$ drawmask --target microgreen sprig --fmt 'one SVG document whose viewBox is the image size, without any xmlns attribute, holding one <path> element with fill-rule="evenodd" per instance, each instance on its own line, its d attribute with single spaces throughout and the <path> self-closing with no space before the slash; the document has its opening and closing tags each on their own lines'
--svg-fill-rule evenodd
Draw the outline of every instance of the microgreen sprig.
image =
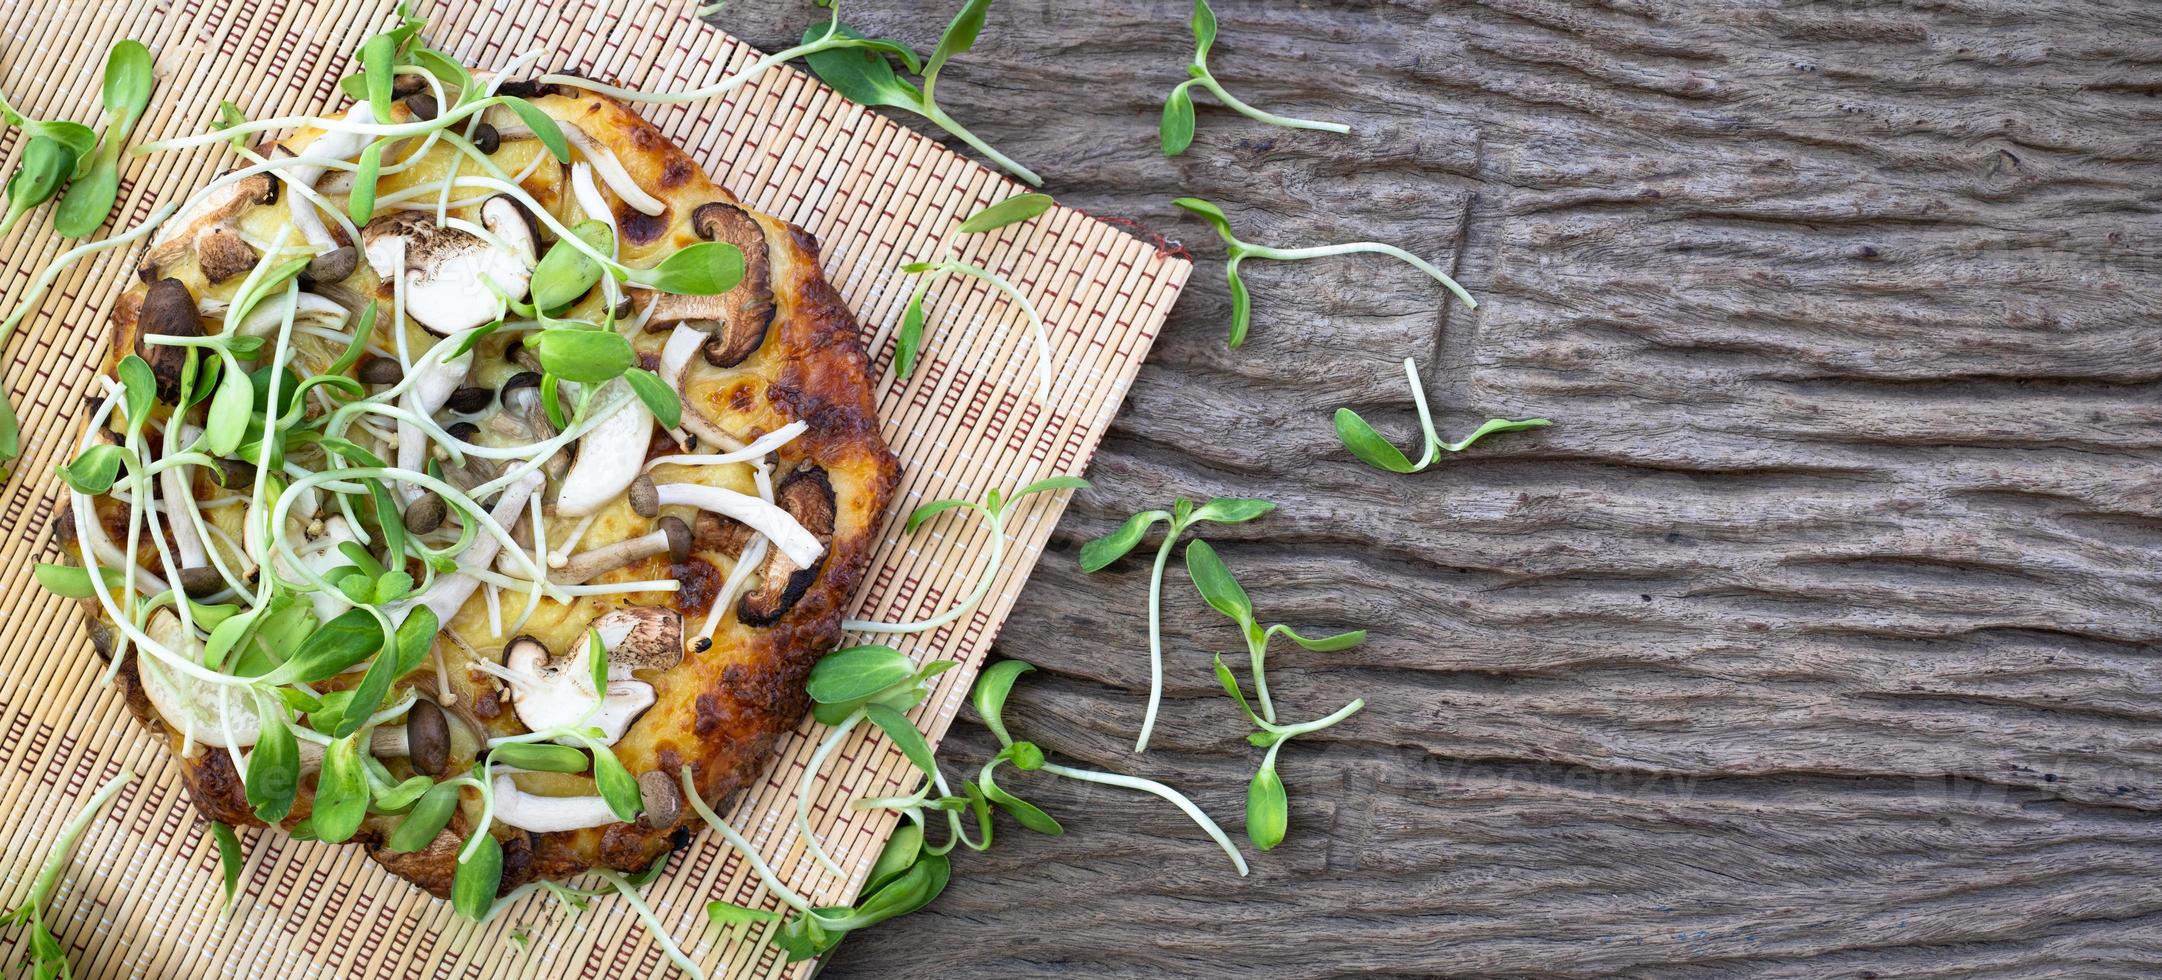
<svg viewBox="0 0 2162 980">
<path fill-rule="evenodd" d="M 1251 315 L 1251 299 L 1238 271 L 1239 265 L 1247 258 L 1293 261 L 1359 253 L 1383 254 L 1402 260 L 1437 280 L 1470 308 L 1477 309 L 1477 302 L 1461 285 L 1437 267 L 1395 246 L 1377 242 L 1358 242 L 1293 249 L 1284 249 L 1248 243 L 1236 237 L 1224 212 L 1216 204 L 1197 198 L 1177 198 L 1173 203 L 1200 216 L 1216 230 L 1227 246 L 1226 272 L 1231 291 L 1233 310 L 1228 346 L 1236 348 L 1242 344 L 1247 333 Z"/>
<path fill-rule="evenodd" d="M 896 624 L 865 620 L 848 620 L 843 623 L 844 630 L 885 634 L 905 634 L 929 631 L 956 621 L 974 609 L 988 593 L 1000 569 L 1005 545 L 1004 524 L 1014 506 L 1024 498 L 1038 493 L 1087 488 L 1087 480 L 1072 476 L 1055 476 L 1031 483 L 1008 497 L 995 488 L 987 492 L 983 503 L 948 498 L 924 504 L 911 513 L 905 525 L 905 531 L 912 534 L 937 514 L 957 508 L 970 510 L 984 522 L 990 537 L 988 561 L 976 586 L 962 601 L 942 612 L 922 621 Z"/>
<path fill-rule="evenodd" d="M 1269 748 L 1249 786 L 1247 824 L 1248 836 L 1264 851 L 1280 844 L 1288 826 L 1288 797 L 1276 769 L 1277 753 L 1290 738 L 1330 727 L 1350 717 L 1364 707 L 1364 699 L 1356 699 L 1328 716 L 1308 722 L 1290 725 L 1277 724 L 1263 719 L 1255 713 L 1241 692 L 1236 679 L 1219 655 L 1214 662 L 1216 677 L 1227 693 L 1236 700 L 1247 720 L 1261 730 L 1247 736 L 1250 743 Z"/>
<path fill-rule="evenodd" d="M 1048 400 L 1051 393 L 1051 355 L 1045 322 L 1033 303 L 1003 276 L 957 258 L 949 258 L 934 262 L 913 262 L 900 266 L 901 273 L 920 276 L 906 306 L 902 327 L 896 335 L 895 376 L 904 380 L 911 376 L 921 348 L 926 321 L 925 300 L 932 285 L 941 275 L 960 274 L 984 281 L 1011 299 L 1027 317 L 1037 349 L 1037 370 L 1039 398 Z M 958 224 L 955 231 L 967 235 L 981 234 L 1031 219 L 1049 209 L 1055 202 L 1047 195 L 1026 192 L 989 205 Z"/>
<path fill-rule="evenodd" d="M 1159 782 L 1142 778 L 1073 768 L 1045 761 L 1040 750 L 1031 743 L 1013 740 L 1003 720 L 1003 708 L 1014 683 L 1022 673 L 1033 671 L 1033 666 L 1023 661 L 1007 659 L 982 671 L 971 697 L 973 706 L 988 728 L 1000 742 L 1006 755 L 1019 767 L 1077 780 L 1147 792 L 1171 802 L 1192 819 L 1230 856 L 1239 874 L 1244 877 L 1249 870 L 1244 858 L 1217 824 L 1182 794 Z"/>
<path fill-rule="evenodd" d="M 1365 639 L 1365 631 L 1357 630 L 1311 639 L 1280 623 L 1263 628 L 1256 621 L 1250 597 L 1208 542 L 1196 538 L 1186 549 L 1185 558 L 1190 577 L 1206 603 L 1238 624 L 1249 648 L 1251 670 L 1261 707 L 1258 713 L 1243 695 L 1235 677 L 1219 655 L 1214 660 L 1215 675 L 1228 694 L 1234 698 L 1248 721 L 1262 731 L 1248 737 L 1253 744 L 1270 749 L 1249 785 L 1247 823 L 1248 836 L 1264 851 L 1281 843 L 1288 824 L 1288 799 L 1282 782 L 1276 771 L 1277 754 L 1283 743 L 1293 737 L 1333 726 L 1365 706 L 1359 699 L 1323 719 L 1293 725 L 1278 724 L 1268 693 L 1264 660 L 1268 641 L 1280 632 L 1309 650 L 1327 652 L 1353 648 Z"/>
<path fill-rule="evenodd" d="M 868 106 L 886 106 L 917 114 L 954 136 L 1030 186 L 1042 186 L 1041 176 L 999 152 L 961 125 L 936 104 L 934 91 L 939 75 L 952 58 L 972 48 L 981 32 L 992 0 L 967 0 L 944 31 L 932 56 L 918 68 L 912 55 L 891 46 L 832 47 L 805 57 L 814 74 L 849 100 Z M 920 86 L 896 74 L 887 56 L 900 56 L 908 72 L 920 74 Z M 825 31 L 860 40 L 863 36 L 849 28 L 829 26 Z M 807 45 L 821 29 L 815 25 L 804 32 Z"/>
<path fill-rule="evenodd" d="M 148 48 L 133 39 L 122 39 L 111 48 L 105 67 L 101 95 L 106 127 L 96 151 L 78 164 L 78 171 L 55 212 L 54 231 L 67 239 L 85 236 L 103 224 L 117 199 L 119 154 L 145 110 L 152 89 L 154 69 Z"/>
<path fill-rule="evenodd" d="M 1265 659 L 1268 645 L 1275 636 L 1284 635 L 1305 649 L 1318 652 L 1335 652 L 1355 647 L 1366 639 L 1366 630 L 1354 630 L 1310 639 L 1281 622 L 1264 627 L 1257 622 L 1250 598 L 1211 545 L 1206 540 L 1196 539 L 1188 544 L 1183 556 L 1190 579 L 1203 599 L 1214 609 L 1233 620 L 1247 643 L 1261 719 L 1275 722 L 1275 711 L 1266 684 Z"/>
<path fill-rule="evenodd" d="M 1406 357 L 1404 365 L 1423 435 L 1423 450 L 1415 463 L 1392 443 L 1382 436 L 1358 413 L 1347 407 L 1338 408 L 1334 418 L 1335 430 L 1346 448 L 1363 461 L 1377 468 L 1403 474 L 1421 472 L 1438 460 L 1443 452 L 1455 453 L 1464 450 L 1488 435 L 1546 427 L 1553 423 L 1544 417 L 1516 420 L 1493 418 L 1483 423 L 1467 436 L 1455 442 L 1444 442 L 1438 434 L 1414 360 Z"/>
<path fill-rule="evenodd" d="M 42 918 L 44 904 L 56 887 L 74 848 L 96 816 L 134 776 L 124 770 L 105 783 L 61 829 L 22 903 L 0 921 L 0 926 L 22 925 L 27 927 L 29 956 L 24 962 L 38 979 L 73 976 L 63 949 L 46 928 Z"/>
<path fill-rule="evenodd" d="M 1165 103 L 1160 128 L 1162 151 L 1167 156 L 1176 156 L 1184 152 L 1192 142 L 1195 130 L 1195 112 L 1190 89 L 1198 86 L 1216 95 L 1225 105 L 1254 120 L 1279 127 L 1325 131 L 1340 134 L 1349 133 L 1349 127 L 1342 124 L 1285 117 L 1258 109 L 1231 95 L 1213 76 L 1207 64 L 1207 56 L 1217 35 L 1217 20 L 1207 0 L 1195 0 L 1189 22 L 1197 48 L 1186 70 L 1190 77 L 1172 90 Z"/>
<path fill-rule="evenodd" d="M 1147 705 L 1134 751 L 1145 752 L 1162 697 L 1161 600 L 1163 573 L 1178 539 L 1188 528 L 1201 523 L 1241 523 L 1257 519 L 1276 507 L 1269 501 L 1240 498 L 1218 498 L 1197 506 L 1190 500 L 1178 497 L 1171 511 L 1152 510 L 1135 514 L 1108 535 L 1086 542 L 1079 555 L 1079 566 L 1084 573 L 1093 573 L 1106 567 L 1138 546 L 1152 525 L 1160 521 L 1169 523 L 1152 568 L 1149 601 L 1149 625 L 1151 686 Z"/>
</svg>

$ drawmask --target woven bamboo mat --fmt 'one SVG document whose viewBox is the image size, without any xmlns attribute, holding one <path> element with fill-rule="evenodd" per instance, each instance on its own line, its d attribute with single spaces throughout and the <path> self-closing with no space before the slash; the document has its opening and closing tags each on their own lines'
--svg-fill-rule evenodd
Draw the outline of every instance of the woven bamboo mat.
<svg viewBox="0 0 2162 980">
<path fill-rule="evenodd" d="M 124 766 L 141 775 L 86 835 L 46 916 L 81 976 L 461 977 L 666 975 L 670 969 L 627 905 L 610 895 L 574 918 L 534 895 L 475 927 L 349 848 L 291 841 L 281 834 L 245 830 L 244 897 L 221 917 L 216 852 L 161 745 L 137 729 L 81 635 L 75 605 L 43 594 L 27 574 L 32 561 L 51 558 L 45 528 L 60 488 L 50 470 L 76 427 L 106 335 L 106 310 L 130 276 L 134 249 L 117 249 L 70 269 L 11 345 L 5 377 L 24 422 L 24 458 L 0 498 L 0 824 L 0 904 L 19 902 L 54 833 L 90 791 Z M 947 604 L 979 574 L 989 541 L 980 526 L 946 517 L 904 538 L 900 520 L 917 504 L 1083 471 L 1191 267 L 1102 223 L 1065 208 L 979 241 L 954 242 L 946 228 L 1017 186 L 784 67 L 718 101 L 643 110 L 738 196 L 816 233 L 827 273 L 860 318 L 879 379 L 883 429 L 907 470 L 860 604 L 865 618 L 919 618 Z M 36 117 L 94 120 L 103 53 L 120 36 L 140 38 L 155 52 L 159 83 L 136 142 L 199 131 L 228 98 L 253 117 L 328 109 L 349 51 L 389 22 L 393 0 L 155 0 L 149 3 L 16 0 L 0 6 L 0 90 Z M 417 4 L 434 44 L 481 68 L 539 47 L 545 68 L 573 67 L 649 90 L 682 90 L 724 78 L 758 53 L 690 16 L 690 0 L 490 0 Z M 858 738 L 838 750 L 814 800 L 814 823 L 852 879 L 824 876 L 788 829 L 793 790 L 815 739 L 809 720 L 729 815 L 790 884 L 821 903 L 841 903 L 854 895 L 894 820 L 849 811 L 849 799 L 900 791 L 908 768 L 900 753 L 876 738 Z M 754 902 L 760 891 L 742 861 L 708 832 L 679 854 L 645 894 L 675 938 L 716 977 L 791 973 L 749 927 L 709 928 L 702 910 L 707 899 Z M 943 734 L 1066 501 L 1049 495 L 1028 500 L 1011 520 L 1008 557 L 990 596 L 971 617 L 900 645 L 918 660 L 959 659 L 917 715 L 934 741 Z M 1051 324 L 1056 388 L 1048 405 L 1035 397 L 1033 349 L 1022 314 L 981 284 L 949 278 L 934 289 L 926 357 L 911 382 L 896 385 L 886 370 L 910 283 L 895 272 L 901 262 L 934 258 L 951 245 L 1010 277 Z M 224 153 L 202 150 L 128 161 L 114 228 L 129 228 L 231 165 Z M 41 212 L 0 245 L 0 284 L 7 307 L 63 248 Z M 0 973 L 22 957 L 19 929 L 0 937 Z M 0 142 L 11 171 L 20 139 L 10 131 Z"/>
</svg>

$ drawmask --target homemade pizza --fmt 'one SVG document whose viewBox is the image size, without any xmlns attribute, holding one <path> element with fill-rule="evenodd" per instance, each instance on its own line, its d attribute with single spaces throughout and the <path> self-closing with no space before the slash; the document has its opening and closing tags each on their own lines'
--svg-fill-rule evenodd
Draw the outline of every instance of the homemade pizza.
<svg viewBox="0 0 2162 980">
<path fill-rule="evenodd" d="M 809 668 L 840 639 L 843 612 L 865 571 L 899 468 L 881 438 L 857 323 L 820 272 L 817 242 L 801 229 L 745 206 L 625 104 L 583 89 L 441 66 L 348 79 L 343 114 L 304 121 L 282 142 L 251 148 L 156 231 L 112 317 L 112 348 L 56 527 L 62 553 L 83 568 L 91 640 L 123 684 L 131 710 L 179 756 L 193 804 L 214 822 L 279 825 L 295 836 L 360 845 L 382 866 L 439 896 L 485 896 L 595 868 L 644 870 L 686 837 L 696 806 L 721 807 L 804 716 Z"/>
</svg>

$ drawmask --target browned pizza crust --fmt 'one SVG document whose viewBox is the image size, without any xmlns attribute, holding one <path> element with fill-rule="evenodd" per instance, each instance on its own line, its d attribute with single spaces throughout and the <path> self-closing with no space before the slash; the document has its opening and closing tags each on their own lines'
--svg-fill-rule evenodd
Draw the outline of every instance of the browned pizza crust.
<svg viewBox="0 0 2162 980">
<path fill-rule="evenodd" d="M 753 436 L 802 419 L 810 429 L 774 455 L 776 481 L 815 470 L 830 484 L 836 504 L 830 548 L 794 604 L 765 626 L 747 625 L 731 610 L 707 649 L 690 646 L 680 666 L 647 677 L 657 699 L 613 748 L 633 776 L 657 770 L 673 777 L 687 765 L 703 798 L 717 808 L 765 767 L 779 739 L 797 726 L 809 705 L 803 686 L 812 664 L 840 641 L 843 613 L 866 571 L 900 468 L 880 435 L 869 368 L 856 321 L 820 271 L 817 241 L 799 227 L 746 209 L 662 133 L 619 102 L 579 90 L 532 91 L 536 105 L 611 149 L 639 186 L 668 205 L 658 218 L 640 213 L 610 194 L 627 264 L 638 265 L 701 239 L 692 214 L 712 201 L 734 205 L 756 221 L 768 253 L 749 262 L 770 281 L 773 326 L 761 345 L 727 371 L 711 370 L 688 389 L 697 409 L 731 431 Z M 566 832 L 534 833 L 494 824 L 505 855 L 503 892 L 535 879 L 559 879 L 596 866 L 635 871 L 686 840 L 696 815 L 683 806 L 674 820 L 652 827 L 650 819 Z M 387 868 L 441 898 L 450 892 L 457 848 L 476 818 L 477 796 L 468 789 L 465 806 L 435 845 L 414 854 L 393 854 L 380 846 L 396 819 L 371 816 L 352 840 Z M 702 621 L 712 601 L 718 563 L 731 551 L 725 527 L 700 535 L 699 552 L 679 566 L 658 555 L 611 574 L 620 581 L 673 577 L 686 583 L 682 591 L 629 596 L 642 604 L 667 603 L 681 610 L 687 624 Z M 232 824 L 256 824 L 228 752 L 197 747 L 181 764 L 189 794 L 204 817 Z M 447 680 L 465 696 L 460 713 L 490 736 L 524 731 L 477 670 Z M 144 287 L 138 284 L 115 306 L 108 373 L 134 345 Z M 120 671 L 132 712 L 178 751 L 182 741 L 150 704 L 130 656 Z M 545 165 L 523 184 L 539 202 L 560 214 L 572 196 L 559 171 Z M 615 595 L 581 602 L 561 615 L 589 617 L 630 600 Z M 111 628 L 90 600 L 85 624 L 102 654 Z M 286 825 L 289 829 L 310 813 L 314 775 L 308 774 Z M 611 517 L 598 523 L 588 541 L 597 545 L 629 534 Z M 431 666 L 399 683 L 434 690 Z M 71 542 L 74 530 L 62 520 L 57 537 Z M 125 527 L 108 519 L 108 533 L 118 539 Z M 484 654 L 501 649 L 501 641 L 480 646 Z M 207 478 L 198 478 L 198 493 L 211 492 Z M 385 759 L 401 778 L 411 770 Z M 657 351 L 658 337 L 640 340 Z M 305 145 L 309 132 L 287 142 Z"/>
</svg>

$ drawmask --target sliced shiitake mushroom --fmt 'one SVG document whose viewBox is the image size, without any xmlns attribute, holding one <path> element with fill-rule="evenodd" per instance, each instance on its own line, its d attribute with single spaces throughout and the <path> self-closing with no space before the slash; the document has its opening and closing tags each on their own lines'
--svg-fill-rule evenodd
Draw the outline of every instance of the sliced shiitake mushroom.
<svg viewBox="0 0 2162 980">
<path fill-rule="evenodd" d="M 738 605 L 738 619 L 746 625 L 763 626 L 777 621 L 798 601 L 815 579 L 830 550 L 836 515 L 835 496 L 825 470 L 806 464 L 791 473 L 775 489 L 775 502 L 826 547 L 810 568 L 798 568 L 777 548 L 770 549 L 758 589 L 745 595 Z"/>
<path fill-rule="evenodd" d="M 162 278 L 150 285 L 138 310 L 135 350 L 150 366 L 156 379 L 159 398 L 170 403 L 177 403 L 180 397 L 179 385 L 186 358 L 186 347 L 146 343 L 144 338 L 153 335 L 195 337 L 203 335 L 200 317 L 194 297 L 183 282 L 174 278 Z"/>
<path fill-rule="evenodd" d="M 730 367 L 740 363 L 763 344 L 776 308 L 770 278 L 770 252 L 763 227 L 743 209 L 721 202 L 712 202 L 699 206 L 692 214 L 693 228 L 703 239 L 733 243 L 744 253 L 744 273 L 741 282 L 722 296 L 732 301 L 719 330 L 701 349 L 708 362 L 717 367 Z"/>
<path fill-rule="evenodd" d="M 734 367 L 762 347 L 775 316 L 769 248 L 763 227 L 749 213 L 729 203 L 711 202 L 700 206 L 692 214 L 693 228 L 702 239 L 735 244 L 744 254 L 744 275 L 738 286 L 718 296 L 653 295 L 645 328 L 650 332 L 663 332 L 680 323 L 710 333 L 700 350 L 709 364 L 718 367 Z"/>
</svg>

